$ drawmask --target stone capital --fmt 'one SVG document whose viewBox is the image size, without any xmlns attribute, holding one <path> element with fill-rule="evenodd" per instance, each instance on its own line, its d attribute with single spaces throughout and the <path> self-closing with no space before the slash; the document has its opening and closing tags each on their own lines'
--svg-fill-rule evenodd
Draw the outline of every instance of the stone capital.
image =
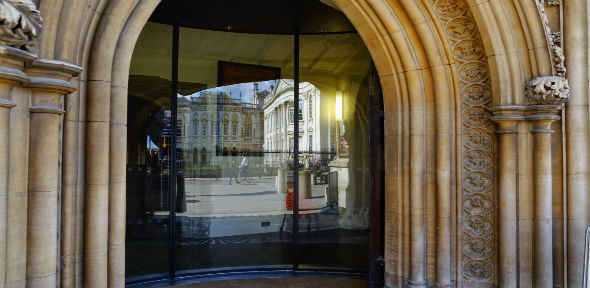
<svg viewBox="0 0 590 288">
<path fill-rule="evenodd" d="M 526 118 L 524 115 L 526 110 L 526 106 L 508 105 L 503 106 L 494 106 L 487 109 L 494 115 L 489 119 L 494 122 L 499 126 L 495 133 L 518 133 L 518 123 Z"/>
<path fill-rule="evenodd" d="M 76 89 L 70 81 L 72 77 L 77 76 L 83 69 L 72 64 L 61 61 L 42 59 L 36 59 L 25 67 L 25 72 L 29 77 L 29 82 L 25 83 L 24 87 L 31 89 L 32 93 L 31 104 L 29 108 L 30 112 L 35 113 L 64 114 L 62 96 L 75 91 Z"/>
<path fill-rule="evenodd" d="M 553 131 L 551 127 L 552 122 L 562 119 L 559 114 L 563 106 L 564 105 L 532 105 L 527 107 L 526 120 L 533 124 L 532 133 L 552 133 Z"/>
<path fill-rule="evenodd" d="M 8 84 L 11 86 L 23 84 L 29 82 L 29 76 L 24 72 L 25 66 L 35 60 L 36 56 L 31 53 L 8 46 L 0 45 L 0 81 Z"/>
<path fill-rule="evenodd" d="M 526 89 L 525 95 L 527 104 L 532 105 L 558 105 L 567 102 L 570 98 L 570 91 L 568 81 L 566 78 L 559 76 L 540 76 L 542 77 L 537 77 L 525 83 Z"/>
<path fill-rule="evenodd" d="M 12 108 L 16 106 L 16 103 L 10 100 L 0 98 L 0 108 Z"/>
<path fill-rule="evenodd" d="M 27 66 L 25 71 L 30 77 L 30 82 L 25 85 L 25 87 L 41 90 L 50 91 L 60 94 L 65 94 L 70 93 L 76 90 L 74 86 L 69 82 L 71 78 L 77 76 L 82 71 L 81 67 L 62 61 L 42 59 L 36 59 Z"/>
</svg>

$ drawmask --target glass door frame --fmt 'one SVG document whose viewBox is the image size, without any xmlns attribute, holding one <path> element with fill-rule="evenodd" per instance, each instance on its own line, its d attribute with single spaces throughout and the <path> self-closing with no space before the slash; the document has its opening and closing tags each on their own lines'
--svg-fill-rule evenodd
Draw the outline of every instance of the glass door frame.
<svg viewBox="0 0 590 288">
<path fill-rule="evenodd" d="M 378 129 L 370 129 L 369 141 L 370 153 L 369 157 L 371 171 L 369 192 L 370 196 L 369 228 L 368 279 L 369 287 L 383 287 L 384 263 L 383 257 L 384 245 L 384 160 L 383 143 L 384 135 L 383 120 L 383 99 L 376 70 L 372 67 L 372 77 L 377 77 L 377 87 L 373 87 L 374 91 L 369 94 L 369 115 L 372 115 L 367 125 Z M 177 126 L 178 120 L 177 105 L 179 54 L 179 41 L 180 15 L 176 13 L 173 20 L 171 94 L 172 126 L 173 131 L 171 135 L 170 156 L 171 170 L 169 182 L 169 233 L 168 238 L 169 242 L 168 249 L 169 263 L 168 280 L 177 280 L 176 261 L 176 237 L 175 233 L 176 217 L 175 209 L 177 200 L 177 158 Z M 292 0 L 294 10 L 293 14 L 294 76 L 294 103 L 299 103 L 300 25 L 299 21 L 300 9 L 298 0 Z M 293 225 L 292 254 L 293 260 L 291 272 L 299 272 L 310 271 L 306 269 L 300 269 L 299 264 L 299 197 L 293 197 Z M 298 165 L 293 165 L 293 188 L 296 196 L 299 192 Z M 299 141 L 293 141 L 293 151 L 294 159 L 299 159 Z M 299 129 L 299 121 L 294 121 L 295 139 L 298 139 Z M 299 105 L 294 105 L 294 115 L 299 115 Z M 172 0 L 176 6 L 180 0 Z M 313 269 L 312 271 L 319 272 L 324 270 Z"/>
</svg>

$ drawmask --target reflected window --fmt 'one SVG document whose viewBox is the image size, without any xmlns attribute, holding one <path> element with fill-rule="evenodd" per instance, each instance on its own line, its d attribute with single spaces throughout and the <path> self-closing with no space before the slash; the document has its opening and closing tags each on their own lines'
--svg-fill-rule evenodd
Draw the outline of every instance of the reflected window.
<svg viewBox="0 0 590 288">
<path fill-rule="evenodd" d="M 247 138 L 251 138 L 252 136 L 252 123 L 250 119 L 248 118 L 245 123 L 244 130 L 244 137 Z"/>
<path fill-rule="evenodd" d="M 211 135 L 215 135 L 215 136 L 219 135 L 219 122 L 217 121 L 217 117 L 218 116 L 214 115 L 212 120 L 211 131 Z"/>
<path fill-rule="evenodd" d="M 308 119 L 311 120 L 313 119 L 313 100 L 311 96 L 308 99 Z"/>
<path fill-rule="evenodd" d="M 207 150 L 204 146 L 201 151 L 201 162 L 202 160 L 201 164 L 208 164 L 208 159 Z"/>
<path fill-rule="evenodd" d="M 177 137 L 181 137 L 183 134 L 183 130 L 184 128 L 182 119 L 178 118 L 180 119 L 177 119 L 177 124 L 176 128 L 177 126 L 176 133 Z"/>
<path fill-rule="evenodd" d="M 207 134 L 208 128 L 207 130 L 208 126 L 208 123 L 206 119 L 202 120 L 202 136 L 206 136 Z"/>
</svg>

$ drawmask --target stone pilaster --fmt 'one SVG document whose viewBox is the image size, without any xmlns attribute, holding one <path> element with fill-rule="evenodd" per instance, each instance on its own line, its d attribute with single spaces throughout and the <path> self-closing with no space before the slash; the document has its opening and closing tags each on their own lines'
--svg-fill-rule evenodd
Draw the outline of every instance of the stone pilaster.
<svg viewBox="0 0 590 288">
<path fill-rule="evenodd" d="M 585 229 L 590 225 L 590 195 L 587 190 L 590 185 L 590 121 L 589 100 L 588 96 L 590 92 L 590 81 L 588 50 L 590 46 L 589 37 L 589 2 L 584 0 L 563 1 L 563 41 L 565 61 L 568 72 L 568 80 L 570 85 L 572 98 L 565 106 L 565 133 L 566 168 L 566 194 L 567 241 L 566 246 L 567 287 L 582 287 L 583 277 Z"/>
<path fill-rule="evenodd" d="M 518 266 L 517 217 L 517 196 L 518 174 L 518 123 L 524 119 L 523 112 L 525 108 L 522 106 L 501 106 L 490 109 L 495 115 L 490 119 L 496 123 L 498 127 L 496 131 L 499 135 L 498 158 L 498 204 L 499 226 L 499 259 L 498 263 L 499 269 L 499 287 L 517 287 L 518 275 L 517 264 Z"/>
<path fill-rule="evenodd" d="M 410 122 L 417 134 L 410 135 L 409 164 L 410 162 L 409 181 L 410 185 L 409 194 L 409 218 L 410 224 L 409 231 L 409 276 L 407 288 L 427 288 L 426 277 L 426 220 L 425 222 L 426 202 L 425 200 L 427 187 L 425 174 L 426 174 L 425 160 L 426 156 L 426 136 L 424 133 L 426 121 L 424 115 L 419 112 L 410 113 Z"/>
<path fill-rule="evenodd" d="M 25 63 L 34 59 L 34 55 L 20 50 L 5 46 L 1 46 L 0 49 L 0 163 L 3 163 L 0 167 L 0 285 L 3 286 L 11 280 L 7 275 L 10 270 L 13 270 L 12 265 L 19 265 L 9 260 L 8 256 L 10 249 L 8 245 L 9 241 L 8 233 L 10 207 L 9 202 L 9 196 L 10 168 L 9 164 L 10 154 L 10 118 L 11 110 L 18 104 L 12 100 L 11 92 L 12 88 L 22 84 L 28 82 L 28 77 L 23 71 Z"/>
<path fill-rule="evenodd" d="M 551 127 L 552 122 L 560 119 L 558 113 L 561 108 L 559 105 L 534 105 L 528 107 L 527 120 L 532 122 L 533 146 L 534 208 L 534 287 L 553 287 L 553 240 L 552 185 L 552 156 L 551 135 L 553 131 Z"/>
<path fill-rule="evenodd" d="M 30 82 L 26 85 L 32 92 L 30 111 L 29 171 L 27 239 L 27 285 L 33 287 L 53 287 L 57 285 L 57 275 L 59 243 L 58 234 L 60 214 L 60 205 L 59 198 L 61 182 L 61 152 L 62 130 L 63 100 L 63 95 L 74 91 L 75 89 L 69 80 L 80 72 L 81 68 L 61 61 L 43 60 L 35 60 L 26 71 L 30 77 Z"/>
</svg>

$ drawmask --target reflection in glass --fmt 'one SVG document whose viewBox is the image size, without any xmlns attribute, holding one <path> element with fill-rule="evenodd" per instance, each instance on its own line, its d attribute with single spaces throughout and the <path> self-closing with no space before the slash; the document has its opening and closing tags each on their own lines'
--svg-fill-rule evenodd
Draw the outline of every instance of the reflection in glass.
<svg viewBox="0 0 590 288">
<path fill-rule="evenodd" d="M 370 57 L 360 37 L 355 33 L 301 35 L 299 51 L 293 51 L 294 39 L 293 35 L 237 33 L 179 27 L 178 77 L 175 109 L 171 104 L 171 26 L 149 22 L 142 32 L 133 56 L 129 80 L 126 281 L 168 276 L 168 247 L 175 249 L 175 275 L 254 268 L 308 268 L 331 268 L 367 271 L 368 255 L 369 174 L 367 106 Z M 170 207 L 168 186 L 173 176 L 176 181 L 176 207 Z M 300 79 L 295 92 L 294 53 L 299 53 Z M 294 198 L 299 200 L 299 226 L 293 228 Z M 293 263 L 293 245 L 299 245 L 299 263 Z M 176 137 L 176 150 L 172 152 L 172 132 Z M 303 1 L 311 5 L 326 6 L 316 1 Z M 292 178 L 295 167 L 300 171 L 296 180 Z M 175 153 L 176 163 L 170 163 L 170 153 Z M 298 144 L 299 155 L 295 158 L 294 143 Z M 177 118 L 176 127 L 170 122 L 174 114 Z M 171 210 L 175 224 L 169 227 Z M 302 28 L 318 31 L 307 23 Z M 299 183 L 299 191 L 294 191 L 294 181 Z M 168 243 L 170 234 L 174 236 L 174 243 Z M 300 240 L 293 244 L 296 234 Z"/>
<path fill-rule="evenodd" d="M 300 69 L 301 73 L 300 96 L 303 117 L 299 117 L 299 145 L 301 153 L 298 160 L 302 169 L 299 173 L 300 216 L 300 257 L 301 267 L 308 268 L 315 267 L 349 269 L 366 272 L 368 268 L 369 222 L 369 166 L 368 146 L 369 142 L 368 129 L 368 80 L 371 64 L 368 52 L 357 33 L 338 34 L 302 35 L 300 43 Z"/>
<path fill-rule="evenodd" d="M 282 80 L 278 77 L 292 74 L 293 36 L 233 33 L 181 28 L 179 47 L 179 87 L 190 87 L 194 89 L 179 89 L 177 97 L 177 112 L 181 133 L 177 140 L 178 146 L 184 156 L 183 166 L 179 168 L 178 199 L 182 199 L 181 208 L 176 214 L 176 263 L 178 274 L 182 274 L 253 267 L 279 268 L 291 268 L 292 262 L 292 209 L 288 209 L 284 175 L 279 181 L 277 175 L 283 173 L 286 162 L 282 165 L 272 159 L 287 159 L 290 151 L 282 146 L 270 148 L 265 141 L 265 115 L 267 98 Z"/>
<path fill-rule="evenodd" d="M 171 93 L 171 55 L 172 26 L 148 23 L 139 37 L 137 47 L 141 47 L 134 51 L 131 67 L 128 92 L 127 181 L 126 263 L 126 281 L 132 281 L 146 278 L 163 277 L 168 274 L 169 195 L 170 165 L 168 160 L 170 155 L 171 121 L 172 114 L 170 97 Z M 152 41 L 155 37 L 164 41 Z"/>
</svg>

